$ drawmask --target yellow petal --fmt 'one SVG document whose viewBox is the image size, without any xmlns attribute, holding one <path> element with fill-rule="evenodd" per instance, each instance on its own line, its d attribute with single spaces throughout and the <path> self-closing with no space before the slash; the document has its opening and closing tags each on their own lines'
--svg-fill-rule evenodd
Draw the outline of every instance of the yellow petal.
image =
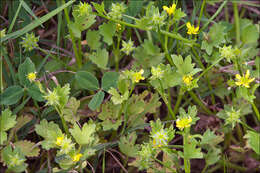
<svg viewBox="0 0 260 173">
<path fill-rule="evenodd" d="M 250 74 L 249 70 L 247 70 L 246 73 L 245 77 L 248 78 L 249 78 Z"/>
<path fill-rule="evenodd" d="M 241 78 L 242 77 L 238 74 L 236 74 L 236 77 L 239 81 Z"/>
<path fill-rule="evenodd" d="M 200 26 L 196 27 L 194 31 L 197 32 L 199 31 L 199 27 Z"/>
<path fill-rule="evenodd" d="M 234 83 L 239 86 L 243 84 L 239 81 Z"/>
<path fill-rule="evenodd" d="M 190 22 L 187 22 L 186 25 L 188 29 L 192 27 L 191 26 Z"/>
<path fill-rule="evenodd" d="M 169 8 L 167 6 L 163 6 L 163 10 L 167 11 Z"/>
<path fill-rule="evenodd" d="M 247 81 L 250 83 L 256 79 L 254 78 L 252 78 Z"/>
</svg>

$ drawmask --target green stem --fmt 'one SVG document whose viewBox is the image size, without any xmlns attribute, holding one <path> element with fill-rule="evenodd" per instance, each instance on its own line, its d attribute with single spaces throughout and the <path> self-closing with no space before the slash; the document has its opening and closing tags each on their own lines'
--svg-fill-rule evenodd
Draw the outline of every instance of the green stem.
<svg viewBox="0 0 260 173">
<path fill-rule="evenodd" d="M 161 92 L 158 93 L 161 93 L 162 98 L 166 105 L 168 109 L 168 110 L 172 116 L 173 120 L 175 120 L 176 119 L 175 114 L 174 114 L 172 109 L 171 106 L 171 104 L 170 106 L 168 100 L 165 96 L 165 93 L 164 92 L 162 83 L 160 79 L 158 79 L 160 84 Z M 171 119 L 169 118 L 171 117 L 167 117 L 167 120 Z"/>
<path fill-rule="evenodd" d="M 77 49 L 77 45 L 76 44 L 74 35 L 71 29 L 68 27 L 70 35 L 70 36 L 72 43 L 73 50 L 76 58 L 76 61 L 79 69 L 80 68 L 82 67 L 82 61 L 81 57 L 80 57 Z M 68 25 L 70 25 L 70 20 L 67 8 L 65 8 L 64 11 L 66 20 Z M 62 4 L 64 5 L 65 4 L 65 0 L 62 0 Z"/>
<path fill-rule="evenodd" d="M 55 108 L 59 115 L 62 122 L 62 125 L 67 136 L 69 137 L 70 135 L 68 128 L 68 127 L 65 120 L 63 116 L 63 112 L 57 107 L 55 105 Z"/>
<path fill-rule="evenodd" d="M 161 164 L 165 167 L 169 169 L 172 173 L 177 173 L 176 170 L 175 170 L 169 166 L 165 164 L 165 163 L 161 161 L 156 158 L 153 158 L 153 159 Z"/>
<path fill-rule="evenodd" d="M 236 2 L 233 2 L 233 7 L 235 19 L 236 33 L 236 44 L 239 45 L 240 43 L 240 27 L 239 20 L 238 7 Z"/>
<path fill-rule="evenodd" d="M 207 108 L 196 95 L 193 91 L 189 91 L 189 93 L 193 100 L 201 107 L 202 107 L 203 110 L 207 113 L 211 115 L 214 115 L 214 113 Z"/>
<path fill-rule="evenodd" d="M 212 68 L 221 61 L 224 57 L 221 58 L 217 60 L 205 70 L 203 71 L 197 79 L 198 80 L 199 79 L 205 74 Z"/>
<path fill-rule="evenodd" d="M 191 43 L 187 45 L 190 46 L 194 45 L 198 47 L 200 47 L 200 45 L 196 43 L 195 42 L 194 40 L 190 40 L 183 37 L 178 34 L 168 32 L 164 30 L 159 31 L 164 35 L 166 35 L 172 38 L 182 41 L 186 43 Z M 118 20 L 110 18 L 110 17 L 104 15 L 96 14 L 97 15 L 106 19 L 114 22 L 117 23 L 130 27 L 140 29 L 140 30 L 144 30 L 149 31 L 148 29 L 144 28 L 143 28 L 140 26 L 133 24 Z M 137 21 L 140 19 L 135 18 L 135 21 Z"/>
<path fill-rule="evenodd" d="M 188 138 L 188 131 L 187 130 L 189 129 L 185 128 L 185 130 L 183 138 L 184 152 L 184 163 L 185 173 L 190 173 L 190 167 L 189 160 L 186 155 L 186 152 L 188 152 L 184 149 L 188 148 L 187 144 L 188 146 L 188 140 L 187 142 Z"/>
<path fill-rule="evenodd" d="M 200 22 L 202 17 L 203 12 L 206 2 L 206 0 L 203 0 L 203 2 L 201 8 L 200 15 L 198 21 L 198 26 L 200 26 Z"/>
<path fill-rule="evenodd" d="M 260 115 L 259 111 L 254 102 L 251 102 L 251 104 L 255 113 L 257 117 L 258 121 L 260 121 Z"/>
<path fill-rule="evenodd" d="M 214 19 L 222 10 L 225 6 L 227 2 L 227 0 L 225 0 L 218 9 L 215 13 L 208 21 L 202 28 L 200 31 L 200 32 L 207 28 L 207 27 L 210 23 L 210 22 L 214 20 Z"/>
<path fill-rule="evenodd" d="M 179 107 L 180 104 L 182 100 L 183 95 L 182 91 L 183 92 L 181 88 L 180 88 L 177 99 L 176 103 L 174 107 L 173 113 L 174 117 L 178 111 Z"/>
</svg>

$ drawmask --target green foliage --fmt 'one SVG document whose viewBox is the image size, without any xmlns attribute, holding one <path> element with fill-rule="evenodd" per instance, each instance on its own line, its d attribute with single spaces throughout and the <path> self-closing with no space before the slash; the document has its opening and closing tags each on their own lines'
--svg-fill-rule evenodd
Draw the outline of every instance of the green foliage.
<svg viewBox="0 0 260 173">
<path fill-rule="evenodd" d="M 129 136 L 124 136 L 120 138 L 119 145 L 118 143 L 121 152 L 122 152 L 129 157 L 133 157 L 137 156 L 138 146 L 136 145 L 135 144 L 137 137 L 136 133 L 134 132 L 128 135 Z"/>
<path fill-rule="evenodd" d="M 101 44 L 100 39 L 101 37 L 98 31 L 92 30 L 89 29 L 87 32 L 86 38 L 87 42 L 88 45 L 91 49 L 96 50 L 99 48 L 100 48 Z"/>
<path fill-rule="evenodd" d="M 249 130 L 248 130 L 245 136 L 243 137 L 247 139 L 247 146 L 252 149 L 259 155 L 260 155 L 260 134 L 256 132 Z"/>
<path fill-rule="evenodd" d="M 16 119 L 16 115 L 13 115 L 11 111 L 9 109 L 5 109 L 5 110 L 1 112 L 0 121 L 0 144 L 3 145 L 3 144 L 7 139 L 7 131 L 12 128 L 14 127 L 17 122 Z"/>
<path fill-rule="evenodd" d="M 2 150 L 1 156 L 5 164 L 8 166 L 8 170 L 16 173 L 23 172 L 24 172 L 28 164 L 25 163 L 25 159 L 24 155 L 23 155 L 18 147 L 13 149 L 12 149 L 10 145 L 6 147 Z"/>
<path fill-rule="evenodd" d="M 106 68 L 108 61 L 108 51 L 107 53 L 106 49 L 97 49 L 97 51 L 95 52 L 91 52 L 93 53 L 89 55 L 89 59 L 100 68 L 103 69 L 107 69 L 107 66 Z"/>
<path fill-rule="evenodd" d="M 72 124 L 73 124 L 80 120 L 80 118 L 77 112 L 80 105 L 80 100 L 79 102 L 76 98 L 72 97 L 71 97 L 68 102 L 68 103 L 65 107 L 63 111 L 64 115 L 64 117 L 65 121 L 70 122 Z"/>
<path fill-rule="evenodd" d="M 94 111 L 95 110 L 101 105 L 105 95 L 106 94 L 102 91 L 98 91 L 100 92 L 96 93 L 89 103 L 88 106 L 90 109 Z"/>
<path fill-rule="evenodd" d="M 154 45 L 152 41 L 148 40 L 144 40 L 144 43 L 139 46 L 136 48 L 134 53 L 133 56 L 136 60 L 136 64 L 141 67 L 144 68 L 149 68 L 153 66 L 156 66 L 164 61 L 164 53 L 162 53 L 161 54 L 160 49 L 158 46 Z"/>
<path fill-rule="evenodd" d="M 103 128 L 104 131 L 111 130 L 117 130 L 119 126 L 120 126 L 122 122 L 121 113 L 121 105 L 115 105 L 110 101 L 102 105 L 102 110 L 100 114 L 98 116 L 99 119 L 102 120 L 101 124 Z"/>
<path fill-rule="evenodd" d="M 37 134 L 44 138 L 44 139 L 41 144 L 44 149 L 48 150 L 56 147 L 56 139 L 61 136 L 62 136 L 62 132 L 58 125 L 53 122 L 49 122 L 45 119 L 41 121 L 39 125 L 38 123 L 35 127 L 35 130 Z"/>
<path fill-rule="evenodd" d="M 116 30 L 116 26 L 113 22 L 109 22 L 107 23 L 103 23 L 103 24 L 99 26 L 99 31 L 100 33 L 103 37 L 103 41 L 109 45 L 111 45 L 113 41 L 113 37 L 115 34 Z"/>
<path fill-rule="evenodd" d="M 0 94 L 0 99 L 1 97 L 0 104 L 7 105 L 12 105 L 17 103 L 21 98 L 24 94 L 24 89 L 17 85 L 12 85 L 14 86 L 11 86 L 4 90 L 4 92 Z"/>
<path fill-rule="evenodd" d="M 96 134 L 96 125 L 92 122 L 88 122 L 90 123 L 84 123 L 83 127 L 80 130 L 80 127 L 76 124 L 74 124 L 73 128 L 72 128 L 69 130 L 71 134 L 78 144 L 83 145 L 92 146 L 98 142 L 98 138 Z"/>
<path fill-rule="evenodd" d="M 89 72 L 83 71 L 78 71 L 75 76 L 77 82 L 80 87 L 84 89 L 91 90 L 91 91 L 93 90 L 97 90 L 99 87 L 99 85 L 98 81 L 94 75 Z"/>
<path fill-rule="evenodd" d="M 40 149 L 34 145 L 36 145 L 36 144 L 32 142 L 25 140 L 21 141 L 18 141 L 14 143 L 15 147 L 19 148 L 23 155 L 27 157 L 37 157 L 39 155 Z"/>
<path fill-rule="evenodd" d="M 117 86 L 117 82 L 119 77 L 119 74 L 116 72 L 108 72 L 104 73 L 104 74 L 102 78 L 102 87 L 101 87 L 103 90 L 108 92 L 108 90 L 112 87 L 116 88 L 115 87 Z"/>
</svg>

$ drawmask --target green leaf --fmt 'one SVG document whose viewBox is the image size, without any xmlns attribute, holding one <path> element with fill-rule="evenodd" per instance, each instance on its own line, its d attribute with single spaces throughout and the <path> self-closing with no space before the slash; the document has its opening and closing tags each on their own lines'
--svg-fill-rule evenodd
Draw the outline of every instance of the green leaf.
<svg viewBox="0 0 260 173">
<path fill-rule="evenodd" d="M 196 148 L 196 143 L 197 143 L 195 139 L 191 139 L 187 144 L 188 145 L 184 146 L 184 157 L 191 159 L 202 158 L 203 158 L 203 155 L 201 151 L 201 148 Z"/>
<path fill-rule="evenodd" d="M 92 111 L 96 110 L 101 104 L 103 101 L 105 94 L 103 91 L 98 91 L 100 92 L 96 93 L 89 103 L 88 106 Z"/>
<path fill-rule="evenodd" d="M 105 11 L 104 7 L 105 9 L 104 5 L 104 2 L 103 2 L 100 4 L 93 2 L 91 2 L 95 9 L 98 13 L 98 14 L 102 15 Z"/>
<path fill-rule="evenodd" d="M 20 150 L 23 154 L 24 155 L 28 157 L 37 157 L 39 155 L 39 151 L 40 151 L 39 147 L 34 146 L 36 145 L 36 144 L 30 141 L 24 140 L 20 141 L 18 141 L 14 143 L 15 147 L 21 148 L 20 149 Z"/>
<path fill-rule="evenodd" d="M 91 91 L 99 89 L 99 83 L 96 77 L 89 72 L 84 71 L 80 71 L 78 72 L 77 72 L 75 77 L 77 82 L 80 87 L 84 89 L 91 90 Z"/>
<path fill-rule="evenodd" d="M 135 49 L 135 54 L 134 52 L 133 56 L 136 60 L 137 65 L 144 68 L 149 68 L 153 66 L 156 66 L 164 61 L 164 53 L 160 53 L 160 49 L 158 46 L 154 45 L 152 41 L 148 40 L 144 40 L 144 43 L 140 46 Z"/>
<path fill-rule="evenodd" d="M 20 84 L 26 87 L 30 87 L 32 84 L 27 77 L 27 76 L 29 73 L 33 73 L 36 72 L 35 66 L 31 60 L 30 58 L 26 58 L 26 60 L 20 65 L 18 69 L 18 73 Z"/>
<path fill-rule="evenodd" d="M 98 31 L 92 30 L 88 30 L 86 36 L 87 44 L 91 49 L 96 50 L 99 48 L 100 48 L 101 44 L 100 37 L 101 37 Z"/>
<path fill-rule="evenodd" d="M 80 105 L 80 100 L 79 102 L 76 98 L 72 97 L 71 97 L 68 102 L 68 103 L 65 107 L 63 111 L 64 115 L 64 117 L 65 121 L 69 122 L 73 124 L 77 122 L 77 120 L 78 122 L 80 118 L 78 114 L 77 115 L 77 111 Z"/>
<path fill-rule="evenodd" d="M 128 90 L 124 93 L 123 93 L 121 96 L 115 88 L 110 88 L 108 92 L 108 93 L 112 95 L 111 99 L 115 105 L 120 104 L 124 101 L 128 99 L 129 95 L 129 91 Z"/>
<path fill-rule="evenodd" d="M 225 30 L 225 26 L 220 23 L 215 23 L 210 29 L 208 36 L 209 34 L 209 44 L 216 47 L 222 43 L 225 43 L 225 37 L 226 33 Z"/>
<path fill-rule="evenodd" d="M 21 29 L 17 31 L 7 35 L 5 37 L 1 38 L 0 37 L 0 42 L 2 43 L 7 40 L 9 39 L 13 39 L 17 38 L 22 35 L 29 32 L 43 23 L 47 21 L 54 16 L 59 13 L 64 9 L 71 5 L 71 4 L 75 2 L 75 0 L 72 0 L 63 5 L 48 13 L 42 17 L 37 20 L 35 20 L 28 25 Z"/>
<path fill-rule="evenodd" d="M 97 49 L 97 51 L 92 53 L 92 54 L 89 55 L 90 60 L 94 63 L 100 68 L 103 69 L 107 69 L 107 66 L 106 68 L 108 61 L 108 53 L 106 49 Z"/>
<path fill-rule="evenodd" d="M 240 20 L 241 24 L 240 22 L 241 36 L 241 40 L 244 44 L 257 43 L 257 42 L 259 38 L 259 30 L 258 30 L 256 25 L 254 25 L 252 21 L 248 19 L 242 19 Z"/>
<path fill-rule="evenodd" d="M 38 86 L 34 83 L 34 84 L 29 87 L 27 91 L 30 96 L 35 100 L 40 102 L 43 101 L 44 101 L 43 95 Z"/>
<path fill-rule="evenodd" d="M 135 144 L 137 137 L 136 133 L 134 132 L 133 132 L 127 136 L 125 136 L 121 137 L 119 143 L 118 143 L 120 151 L 126 155 L 130 157 L 136 157 L 137 155 L 138 150 L 138 146 L 136 145 Z"/>
<path fill-rule="evenodd" d="M 110 101 L 105 103 L 102 106 L 102 111 L 98 116 L 99 119 L 102 120 L 101 126 L 102 125 L 104 131 L 111 130 L 117 130 L 120 125 L 121 125 L 122 121 L 121 115 L 120 112 L 121 106 L 120 104 L 116 105 L 115 105 Z"/>
<path fill-rule="evenodd" d="M 47 122 L 47 120 L 45 119 L 41 121 L 39 125 L 38 123 L 35 127 L 35 129 L 36 133 L 44 138 L 44 141 L 42 141 L 42 147 L 47 150 L 50 150 L 48 149 L 52 148 L 56 147 L 56 141 L 57 137 L 61 137 L 62 136 L 62 132 L 58 125 L 53 122 Z"/>
<path fill-rule="evenodd" d="M 212 165 L 216 163 L 220 160 L 221 149 L 217 148 L 213 148 L 215 149 L 210 149 L 205 156 L 206 164 L 209 165 L 207 166 Z"/>
<path fill-rule="evenodd" d="M 12 115 L 12 112 L 8 109 L 4 109 L 6 110 L 2 111 L 0 118 L 0 131 L 6 131 L 10 129 L 15 126 L 16 122 L 16 115 Z"/>
<path fill-rule="evenodd" d="M 117 72 L 108 72 L 104 73 L 104 74 L 102 78 L 102 89 L 108 92 L 108 90 L 112 87 L 116 88 L 119 75 Z"/>
<path fill-rule="evenodd" d="M 206 51 L 208 55 L 211 55 L 213 50 L 213 46 L 210 44 L 208 44 L 208 42 L 204 40 L 202 42 L 201 48 L 202 50 L 206 50 Z"/>
<path fill-rule="evenodd" d="M 4 92 L 0 94 L 0 99 L 1 97 L 0 104 L 7 105 L 12 105 L 18 102 L 23 95 L 24 93 L 24 89 L 17 85 L 13 85 L 15 86 L 8 87 L 8 88 L 4 90 Z"/>
<path fill-rule="evenodd" d="M 175 11 L 174 16 L 174 20 L 178 20 L 177 21 L 186 16 L 187 15 L 183 12 L 182 12 L 181 8 L 179 8 Z"/>
<path fill-rule="evenodd" d="M 72 135 L 76 141 L 79 145 L 86 145 L 91 146 L 99 141 L 98 140 L 98 139 L 95 133 L 96 133 L 96 126 L 95 124 L 91 122 L 92 123 L 85 123 L 82 128 L 81 130 L 77 124 L 74 124 L 74 127 L 70 129 L 69 130 Z"/>
<path fill-rule="evenodd" d="M 207 144 L 211 146 L 215 146 L 219 144 L 219 143 L 223 141 L 223 137 L 221 136 L 214 135 L 216 134 L 212 131 L 209 130 L 209 129 L 203 134 L 202 139 L 200 143 L 201 145 L 205 145 Z"/>
<path fill-rule="evenodd" d="M 1 153 L 1 157 L 3 161 L 7 166 L 8 167 L 8 171 L 6 172 L 13 172 L 17 173 L 20 172 L 24 172 L 28 164 L 25 163 L 26 160 L 24 156 L 20 150 L 21 149 L 14 147 L 16 148 L 12 149 L 11 145 L 9 145 L 3 149 Z M 17 164 L 13 165 L 14 160 Z"/>
<path fill-rule="evenodd" d="M 103 37 L 104 42 L 105 42 L 109 45 L 111 45 L 113 41 L 113 36 L 114 36 L 116 31 L 116 27 L 115 23 L 110 22 L 108 23 L 103 23 L 103 24 L 99 26 L 99 31 L 100 33 Z"/>
<path fill-rule="evenodd" d="M 67 84 L 62 87 L 59 85 L 54 89 L 59 97 L 59 106 L 62 108 L 64 108 L 68 101 L 70 92 L 70 88 L 69 84 Z"/>
<path fill-rule="evenodd" d="M 243 137 L 247 139 L 247 143 L 248 147 L 253 149 L 259 156 L 260 154 L 260 134 L 253 131 L 250 131 L 248 130 L 246 135 Z"/>
</svg>

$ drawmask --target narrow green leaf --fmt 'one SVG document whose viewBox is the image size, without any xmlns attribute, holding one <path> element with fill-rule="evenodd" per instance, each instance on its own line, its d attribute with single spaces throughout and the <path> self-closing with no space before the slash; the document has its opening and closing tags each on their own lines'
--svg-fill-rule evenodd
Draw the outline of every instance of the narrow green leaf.
<svg viewBox="0 0 260 173">
<path fill-rule="evenodd" d="M 0 43 L 1 43 L 9 39 L 14 39 L 32 30 L 37 27 L 41 24 L 47 21 L 54 16 L 70 5 L 76 1 L 74 0 L 72 0 L 63 5 L 50 12 L 37 20 L 35 20 L 30 24 L 19 30 L 9 34 L 4 37 L 0 39 Z"/>
<path fill-rule="evenodd" d="M 26 61 L 25 59 L 24 63 L 21 64 L 18 69 L 18 73 L 20 84 L 26 87 L 29 87 L 33 84 L 27 79 L 27 75 L 30 73 L 32 73 L 36 72 L 35 66 L 31 60 L 30 58 L 26 58 Z"/>
</svg>

